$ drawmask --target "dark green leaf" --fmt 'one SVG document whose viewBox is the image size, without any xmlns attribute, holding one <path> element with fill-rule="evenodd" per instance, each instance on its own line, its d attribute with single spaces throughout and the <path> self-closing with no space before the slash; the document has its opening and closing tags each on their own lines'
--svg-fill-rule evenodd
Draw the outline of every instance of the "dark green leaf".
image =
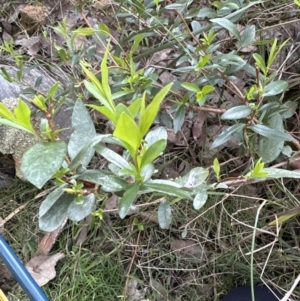
<svg viewBox="0 0 300 301">
<path fill-rule="evenodd" d="M 74 130 L 70 138 L 68 145 L 68 152 L 72 161 L 76 156 L 84 147 L 87 144 L 96 136 L 96 131 L 92 120 L 82 101 L 81 100 L 77 100 L 74 107 L 72 117 L 72 126 Z M 94 155 L 94 149 L 91 149 L 86 155 L 82 162 L 81 162 L 83 166 L 87 166 L 91 159 Z"/>
<path fill-rule="evenodd" d="M 284 145 L 284 141 L 280 141 L 272 139 L 265 137 L 261 138 L 259 144 L 258 153 L 259 157 L 261 157 L 263 162 L 265 163 L 269 163 L 275 160 L 280 154 L 282 150 Z M 266 125 L 273 129 L 274 129 L 280 132 L 284 132 L 284 128 L 282 118 L 280 114 L 276 113 L 267 121 Z"/>
<path fill-rule="evenodd" d="M 255 25 L 251 25 L 247 26 L 241 35 L 241 43 L 240 47 L 242 48 L 247 46 L 253 42 L 254 42 L 255 38 L 256 29 Z"/>
<path fill-rule="evenodd" d="M 248 127 L 257 133 L 263 136 L 274 140 L 283 141 L 291 141 L 295 140 L 293 137 L 288 134 L 284 133 L 286 132 L 281 132 L 277 130 L 269 128 L 269 127 L 263 125 L 257 124 Z"/>
<path fill-rule="evenodd" d="M 100 144 L 99 144 L 94 147 L 97 152 L 107 160 L 117 166 L 121 168 L 126 168 L 130 169 L 130 164 L 121 156 L 117 153 L 106 147 Z"/>
<path fill-rule="evenodd" d="M 90 152 L 104 137 L 108 137 L 110 135 L 98 135 L 91 138 L 90 141 L 86 142 L 84 146 L 76 155 L 71 162 L 68 168 L 72 171 L 77 169 L 80 165 L 82 165 L 85 159 L 85 158 Z"/>
<path fill-rule="evenodd" d="M 210 148 L 211 149 L 215 148 L 223 144 L 229 140 L 235 133 L 241 132 L 245 125 L 246 124 L 240 124 L 240 123 L 229 127 L 221 133 L 213 143 Z"/>
<path fill-rule="evenodd" d="M 238 106 L 228 109 L 221 117 L 222 120 L 235 120 L 247 117 L 250 113 L 251 115 L 252 110 L 249 106 L 241 105 L 242 106 Z"/>
<path fill-rule="evenodd" d="M 120 200 L 119 205 L 119 215 L 121 219 L 125 218 L 127 214 L 130 209 L 131 205 L 132 205 L 139 190 L 140 185 L 138 182 L 134 182 L 136 183 L 130 185 L 126 190 L 123 196 Z"/>
<path fill-rule="evenodd" d="M 93 183 L 100 185 L 102 190 L 108 192 L 113 192 L 122 191 L 127 189 L 129 185 L 126 181 L 107 172 L 104 172 L 100 170 L 88 170 L 78 175 L 77 179 Z"/>
<path fill-rule="evenodd" d="M 158 192 L 178 197 L 185 199 L 191 199 L 191 191 L 187 189 L 185 189 L 173 182 L 165 180 L 153 180 L 153 181 L 145 183 L 142 185 L 141 190 L 145 189 L 145 192 Z"/>
<path fill-rule="evenodd" d="M 172 212 L 170 204 L 166 199 L 163 199 L 158 208 L 158 220 L 159 226 L 163 229 L 169 229 L 170 226 L 172 221 Z"/>
<path fill-rule="evenodd" d="M 174 127 L 174 130 L 175 134 L 180 130 L 184 122 L 185 116 L 185 107 L 186 106 L 182 105 L 178 107 L 174 115 L 173 123 Z"/>
<path fill-rule="evenodd" d="M 64 193 L 56 200 L 49 210 L 44 214 L 39 216 L 39 228 L 44 231 L 49 232 L 51 232 L 57 229 L 64 221 L 67 217 L 67 212 L 68 208 L 73 201 L 75 196 L 73 195 L 68 194 Z"/>
<path fill-rule="evenodd" d="M 241 41 L 241 37 L 236 25 L 229 20 L 224 18 L 217 18 L 215 19 L 211 19 L 210 21 L 214 23 L 216 23 L 221 26 L 225 28 L 239 41 Z"/>
<path fill-rule="evenodd" d="M 21 167 L 21 171 L 24 176 L 27 180 L 38 188 L 42 188 L 43 186 L 61 167 L 67 152 L 67 147 L 65 141 L 56 141 L 54 142 L 39 142 L 33 146 L 28 149 L 24 154 L 22 158 Z"/>
<path fill-rule="evenodd" d="M 77 222 L 81 221 L 83 219 L 87 216 L 93 211 L 95 203 L 95 196 L 94 194 L 90 194 L 90 195 L 84 197 L 83 203 L 81 204 L 77 204 L 74 202 L 71 203 L 68 208 L 67 213 L 68 216 L 70 220 Z"/>
</svg>

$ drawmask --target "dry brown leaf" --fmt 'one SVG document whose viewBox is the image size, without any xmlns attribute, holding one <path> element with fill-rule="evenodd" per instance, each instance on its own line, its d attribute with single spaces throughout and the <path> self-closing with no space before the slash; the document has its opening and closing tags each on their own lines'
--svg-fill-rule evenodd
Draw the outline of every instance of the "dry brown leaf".
<svg viewBox="0 0 300 301">
<path fill-rule="evenodd" d="M 198 145 L 197 141 L 198 142 L 199 141 L 203 133 L 203 125 L 206 120 L 207 116 L 208 115 L 204 112 L 202 111 L 200 112 L 199 112 L 194 120 L 193 126 L 192 128 L 192 132 L 193 138 Z"/>
<path fill-rule="evenodd" d="M 171 250 L 175 252 L 178 256 L 187 255 L 191 255 L 199 257 L 197 258 L 201 258 L 205 257 L 206 253 L 206 251 L 204 247 L 198 242 L 191 240 L 175 239 L 171 244 Z"/>
<path fill-rule="evenodd" d="M 55 278 L 56 275 L 55 266 L 58 261 L 59 260 L 65 257 L 65 253 L 58 253 L 52 256 L 40 255 L 33 258 L 25 265 L 28 271 L 35 280 L 39 286 L 42 286 L 46 284 L 51 280 Z"/>
<path fill-rule="evenodd" d="M 56 241 L 56 239 L 63 229 L 67 221 L 67 218 L 66 218 L 59 228 L 51 232 L 46 234 L 40 242 L 38 246 L 38 250 L 37 254 L 39 254 L 48 255 Z"/>
</svg>

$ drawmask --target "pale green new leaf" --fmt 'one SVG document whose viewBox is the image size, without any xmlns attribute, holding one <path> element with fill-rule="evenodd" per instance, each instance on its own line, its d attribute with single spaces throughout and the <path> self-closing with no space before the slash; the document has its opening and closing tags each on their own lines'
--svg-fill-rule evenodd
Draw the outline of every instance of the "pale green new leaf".
<svg viewBox="0 0 300 301">
<path fill-rule="evenodd" d="M 84 84 L 86 88 L 94 97 L 100 101 L 102 105 L 103 105 L 110 111 L 113 116 L 115 111 L 111 106 L 110 104 L 105 97 L 103 93 L 99 90 L 95 84 L 87 81 L 84 81 Z"/>
<path fill-rule="evenodd" d="M 136 117 L 139 111 L 141 106 L 142 98 L 141 98 L 134 100 L 130 105 L 128 108 L 128 109 L 133 117 L 134 118 Z"/>
<path fill-rule="evenodd" d="M 109 77 L 107 63 L 107 59 L 110 46 L 110 43 L 108 43 L 106 49 L 105 53 L 101 63 L 101 70 L 102 86 L 104 94 L 104 95 L 112 108 L 116 107 L 115 106 L 112 99 L 111 90 L 109 84 Z"/>
<path fill-rule="evenodd" d="M 45 183 L 52 178 L 52 177 L 61 167 L 67 152 L 67 144 L 63 141 L 56 141 L 54 142 L 39 142 L 33 146 L 28 149 L 24 154 L 22 158 L 21 167 L 21 171 L 24 176 L 27 180 L 38 188 L 42 188 Z"/>
<path fill-rule="evenodd" d="M 238 106 L 228 109 L 221 117 L 222 120 L 235 120 L 247 117 L 250 113 L 251 115 L 252 110 L 249 106 L 243 105 L 239 106 Z"/>
<path fill-rule="evenodd" d="M 24 101 L 20 100 L 18 103 L 17 107 L 14 110 L 15 115 L 17 123 L 26 128 L 32 133 L 34 133 L 35 132 L 32 125 L 31 120 L 31 112 L 29 107 Z"/>
<path fill-rule="evenodd" d="M 141 144 L 142 140 L 142 136 L 140 130 L 136 124 L 132 117 L 129 116 L 123 112 L 120 117 L 118 121 L 115 129 L 112 135 L 118 138 L 119 138 L 124 145 L 128 150 L 134 159 L 137 152 L 137 151 Z"/>
<path fill-rule="evenodd" d="M 167 144 L 167 141 L 163 139 L 163 140 L 156 141 L 155 143 L 150 146 L 142 156 L 141 164 L 140 165 L 140 169 L 141 169 L 146 165 L 153 162 L 163 151 L 165 148 Z"/>
<path fill-rule="evenodd" d="M 105 116 L 111 121 L 115 124 L 116 124 L 116 120 L 117 121 L 115 113 L 112 112 L 109 108 L 105 106 L 89 105 L 87 106 L 90 107 L 95 110 L 99 112 Z"/>
<path fill-rule="evenodd" d="M 184 82 L 180 84 L 182 85 L 181 86 L 187 90 L 192 92 L 196 92 L 195 93 L 200 91 L 200 89 L 196 84 L 188 82 Z"/>
<path fill-rule="evenodd" d="M 158 208 L 158 222 L 161 229 L 169 229 L 170 226 L 172 221 L 172 212 L 170 204 L 166 199 L 163 199 Z"/>
<path fill-rule="evenodd" d="M 15 122 L 16 120 L 14 115 L 4 104 L 0 102 L 0 116 L 10 121 L 14 121 Z"/>
<path fill-rule="evenodd" d="M 162 88 L 155 96 L 151 103 L 144 109 L 143 108 L 144 104 L 142 104 L 141 113 L 140 111 L 139 127 L 142 138 L 146 134 L 151 126 L 157 115 L 160 107 L 161 102 L 163 101 L 166 95 L 167 95 L 171 88 L 173 83 L 169 83 L 169 84 Z M 143 101 L 141 102 L 144 102 L 144 98 Z"/>
<path fill-rule="evenodd" d="M 7 120 L 8 119 L 0 118 L 0 124 L 7 125 L 7 126 L 22 130 L 23 130 L 32 134 L 35 134 L 33 133 L 29 130 L 23 126 L 22 126 L 19 124 L 15 122 Z"/>
<path fill-rule="evenodd" d="M 119 215 L 121 219 L 125 218 L 127 214 L 130 209 L 131 205 L 132 205 L 139 190 L 140 184 L 137 182 L 135 182 L 135 183 L 129 186 L 126 190 L 123 196 L 120 200 L 119 205 Z"/>
<path fill-rule="evenodd" d="M 267 71 L 267 69 L 265 63 L 265 62 L 262 57 L 262 56 L 256 53 L 254 53 L 253 56 L 254 60 L 255 58 L 256 64 L 261 70 L 265 75 Z"/>
</svg>

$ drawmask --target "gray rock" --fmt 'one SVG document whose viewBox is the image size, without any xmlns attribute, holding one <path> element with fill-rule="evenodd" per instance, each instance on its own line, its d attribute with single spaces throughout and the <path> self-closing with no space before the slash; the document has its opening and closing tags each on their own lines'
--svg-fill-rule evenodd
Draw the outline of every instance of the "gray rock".
<svg viewBox="0 0 300 301">
<path fill-rule="evenodd" d="M 33 87 L 36 81 L 39 77 L 42 77 L 42 82 L 38 89 L 45 94 L 56 81 L 54 78 L 47 74 L 41 69 L 32 69 L 29 71 L 24 73 L 24 80 L 25 84 L 13 83 L 8 82 L 0 75 L 0 101 L 4 103 L 8 108 L 12 110 L 17 106 L 19 96 L 29 104 L 30 96 L 22 93 L 22 91 L 29 86 Z M 27 149 L 38 141 L 33 135 L 27 132 L 6 126 L 0 125 L 0 153 L 5 154 L 12 154 L 15 161 L 16 175 L 22 179 L 23 177 L 20 168 L 21 160 L 24 153 Z M 58 111 L 53 119 L 58 128 L 64 129 L 59 135 L 62 140 L 67 141 L 72 133 L 71 126 L 71 119 L 72 111 L 64 104 Z M 0 64 L 0 68 L 5 68 L 10 76 L 15 79 L 17 72 L 17 68 Z M 40 120 L 32 119 L 33 124 L 38 131 Z"/>
</svg>

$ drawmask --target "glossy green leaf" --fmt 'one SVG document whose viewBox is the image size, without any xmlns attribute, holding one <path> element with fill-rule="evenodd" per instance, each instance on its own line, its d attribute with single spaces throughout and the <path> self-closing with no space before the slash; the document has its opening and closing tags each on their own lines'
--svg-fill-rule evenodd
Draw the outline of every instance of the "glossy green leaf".
<svg viewBox="0 0 300 301">
<path fill-rule="evenodd" d="M 24 176 L 27 180 L 38 188 L 42 188 L 43 186 L 61 167 L 67 152 L 67 144 L 63 141 L 56 141 L 54 142 L 39 142 L 33 146 L 28 149 L 24 154 L 22 158 L 21 167 L 21 171 Z"/>
<path fill-rule="evenodd" d="M 94 194 L 88 194 L 90 195 L 84 197 L 83 202 L 82 204 L 78 204 L 74 202 L 71 203 L 68 208 L 67 213 L 69 219 L 73 221 L 78 222 L 80 221 L 89 215 L 94 210 L 95 204 L 95 199 L 96 199 Z"/>
<path fill-rule="evenodd" d="M 242 131 L 245 125 L 240 123 L 229 127 L 220 134 L 213 143 L 210 148 L 211 149 L 215 148 L 223 144 L 229 140 L 234 134 Z"/>
<path fill-rule="evenodd" d="M 293 137 L 288 134 L 284 133 L 286 132 L 281 132 L 277 130 L 273 129 L 270 128 L 264 125 L 258 124 L 256 124 L 249 127 L 249 129 L 251 129 L 255 132 L 261 135 L 270 139 L 281 141 L 291 141 L 295 140 Z"/>
<path fill-rule="evenodd" d="M 119 138 L 124 145 L 128 150 L 132 157 L 135 158 L 137 151 L 141 144 L 142 140 L 142 135 L 139 128 L 138 127 L 132 117 L 131 117 L 124 113 L 122 113 L 118 121 L 115 129 L 112 135 L 118 138 Z"/>
<path fill-rule="evenodd" d="M 184 82 L 180 84 L 182 85 L 181 86 L 187 90 L 192 92 L 196 92 L 195 93 L 199 91 L 200 91 L 200 89 L 196 84 L 188 82 Z"/>
<path fill-rule="evenodd" d="M 274 81 L 268 84 L 265 88 L 262 95 L 264 97 L 268 96 L 272 96 L 277 95 L 283 92 L 288 89 L 288 84 L 286 81 L 278 80 L 276 81 Z"/>
<path fill-rule="evenodd" d="M 161 140 L 157 141 L 149 147 L 143 155 L 142 158 L 140 168 L 142 168 L 146 165 L 153 162 L 159 155 L 163 152 L 167 145 L 167 141 L 165 140 Z"/>
<path fill-rule="evenodd" d="M 68 145 L 68 153 L 72 161 L 76 157 L 79 152 L 96 136 L 96 132 L 94 124 L 85 106 L 81 100 L 77 100 L 74 107 L 72 117 L 72 124 L 73 132 L 71 135 Z M 82 162 L 81 162 L 83 166 L 87 166 L 90 161 L 94 155 L 94 149 L 90 149 L 88 153 L 85 156 Z"/>
<path fill-rule="evenodd" d="M 262 137 L 259 142 L 258 153 L 259 157 L 261 157 L 263 162 L 265 163 L 269 163 L 275 160 L 280 154 L 282 150 L 284 145 L 284 140 L 280 141 L 271 139 L 266 137 Z M 277 113 L 277 114 L 272 115 L 272 117 L 267 121 L 266 125 L 273 129 L 278 130 L 276 131 L 284 132 L 284 128 L 282 119 L 281 115 Z"/>
<path fill-rule="evenodd" d="M 161 229 L 169 229 L 170 226 L 172 222 L 172 212 L 170 204 L 166 199 L 163 199 L 158 208 L 158 222 Z"/>
<path fill-rule="evenodd" d="M 140 185 L 138 182 L 134 182 L 136 183 L 130 185 L 126 190 L 123 196 L 120 200 L 119 205 L 119 215 L 121 219 L 125 218 L 132 205 L 139 190 Z"/>
<path fill-rule="evenodd" d="M 238 106 L 228 109 L 221 117 L 222 120 L 235 120 L 247 117 L 250 113 L 251 115 L 252 110 L 249 106 L 241 105 L 242 106 Z"/>
<path fill-rule="evenodd" d="M 153 123 L 158 113 L 160 106 L 161 103 L 170 90 L 172 86 L 173 83 L 170 83 L 164 87 L 156 94 L 154 98 L 149 105 L 145 108 L 144 109 L 144 105 L 142 105 L 140 114 L 139 125 L 140 132 L 142 137 L 144 137 Z M 143 98 L 142 102 L 146 101 Z"/>
</svg>

